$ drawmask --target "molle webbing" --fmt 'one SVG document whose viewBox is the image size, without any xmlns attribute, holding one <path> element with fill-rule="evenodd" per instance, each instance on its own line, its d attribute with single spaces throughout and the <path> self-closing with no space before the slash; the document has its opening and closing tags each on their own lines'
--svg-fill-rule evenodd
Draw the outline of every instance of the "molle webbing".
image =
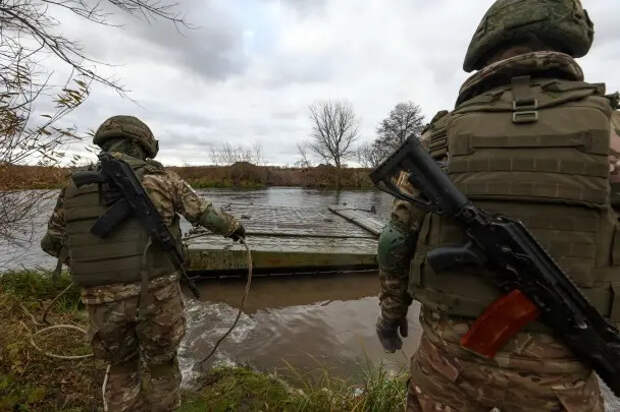
<svg viewBox="0 0 620 412">
<path fill-rule="evenodd" d="M 534 215 L 518 214 L 517 210 L 525 208 L 523 204 L 512 204 L 510 210 L 503 213 L 510 213 L 524 223 L 547 250 L 553 250 L 559 264 L 576 283 L 582 292 L 601 314 L 609 318 L 614 322 L 620 323 L 620 223 L 607 235 L 613 238 L 611 248 L 612 266 L 596 268 L 595 262 L 598 252 L 594 243 L 599 235 L 596 225 L 601 223 L 594 216 L 586 217 L 588 211 L 584 210 L 572 216 L 570 211 L 562 210 L 554 205 L 542 205 L 545 210 L 538 216 Z M 468 317 L 478 317 L 487 306 L 502 295 L 488 279 L 494 275 L 484 268 L 465 267 L 452 271 L 437 273 L 431 269 L 426 260 L 426 253 L 434 248 L 436 244 L 449 245 L 462 243 L 466 240 L 461 228 L 451 221 L 437 216 L 427 215 L 421 227 L 415 255 L 411 262 L 409 293 L 426 306 L 452 315 Z M 497 203 L 477 202 L 479 206 L 491 211 L 497 211 Z M 537 324 L 529 329 L 541 329 L 541 325 Z M 556 207 L 556 213 L 551 212 Z"/>
<path fill-rule="evenodd" d="M 463 102 L 464 109 L 455 111 L 448 132 L 448 140 L 450 156 L 449 174 L 460 189 L 473 199 L 509 199 L 549 202 L 564 202 L 604 208 L 609 198 L 608 178 L 609 124 L 610 109 L 604 98 L 595 95 L 599 90 L 599 85 L 589 86 L 580 82 L 572 88 L 570 82 L 553 82 L 552 92 L 540 86 L 530 87 L 523 82 L 528 77 L 521 77 L 513 80 L 512 88 L 501 88 L 501 96 L 494 90 L 489 92 L 499 100 L 485 105 Z M 515 113 L 534 113 L 525 124 L 522 117 L 515 118 Z M 551 104 L 550 96 L 564 103 L 560 105 Z"/>
<path fill-rule="evenodd" d="M 428 148 L 431 155 L 434 159 L 440 161 L 446 158 L 448 154 L 447 126 L 449 117 L 447 111 L 442 111 L 437 114 L 431 123 L 428 130 L 429 136 L 429 141 Z"/>
<path fill-rule="evenodd" d="M 449 153 L 448 173 L 456 185 L 479 207 L 520 220 L 573 280 L 601 313 L 620 323 L 620 288 L 620 237 L 616 215 L 610 207 L 609 165 L 608 161 L 611 111 L 602 86 L 554 79 L 530 79 L 523 76 L 504 86 L 498 87 L 464 102 L 452 113 L 440 119 L 443 125 L 430 125 L 430 152 L 443 150 L 446 138 Z M 429 214 L 422 224 L 411 269 L 409 293 L 425 305 L 456 316 L 477 317 L 501 294 L 486 278 L 494 275 L 483 268 L 461 267 L 435 274 L 426 261 L 426 254 L 437 247 L 461 244 L 466 241 L 462 228 L 447 218 Z"/>
</svg>

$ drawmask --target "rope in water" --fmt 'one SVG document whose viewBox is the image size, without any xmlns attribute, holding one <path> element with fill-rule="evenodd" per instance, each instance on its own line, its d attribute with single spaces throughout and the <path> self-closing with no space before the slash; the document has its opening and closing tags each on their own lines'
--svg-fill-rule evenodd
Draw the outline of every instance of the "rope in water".
<svg viewBox="0 0 620 412">
<path fill-rule="evenodd" d="M 243 311 L 247 298 L 249 294 L 252 280 L 253 268 L 252 256 L 251 251 L 245 239 L 241 239 L 239 243 L 243 244 L 247 252 L 248 275 L 242 298 L 239 307 L 237 314 L 233 323 L 224 335 L 220 337 L 208 355 L 196 364 L 201 368 L 203 364 L 207 362 L 215 353 L 220 345 L 232 332 L 236 327 Z"/>
</svg>

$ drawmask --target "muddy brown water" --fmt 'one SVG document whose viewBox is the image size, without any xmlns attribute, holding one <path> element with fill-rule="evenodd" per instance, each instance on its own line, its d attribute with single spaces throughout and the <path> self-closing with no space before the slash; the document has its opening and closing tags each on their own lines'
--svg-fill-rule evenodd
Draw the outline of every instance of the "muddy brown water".
<svg viewBox="0 0 620 412">
<path fill-rule="evenodd" d="M 261 278 L 255 280 L 243 314 L 237 327 L 214 356 L 214 362 L 247 364 L 262 370 L 275 371 L 283 375 L 329 372 L 331 376 L 360 380 L 367 362 L 374 364 L 383 363 L 388 370 L 397 371 L 407 368 L 408 356 L 415 350 L 419 335 L 419 325 L 415 322 L 417 308 L 412 309 L 411 336 L 403 347 L 403 351 L 388 355 L 384 354 L 375 335 L 375 321 L 378 311 L 378 274 L 370 272 L 328 276 Z M 180 350 L 180 362 L 183 369 L 188 372 L 196 359 L 204 358 L 210 351 L 214 343 L 227 329 L 234 319 L 244 285 L 243 281 L 204 281 L 200 286 L 203 302 L 187 299 L 188 332 Z M 185 372 L 186 384 L 191 384 L 191 374 Z"/>
<path fill-rule="evenodd" d="M 366 272 L 305 277 L 282 276 L 256 279 L 238 326 L 222 345 L 212 360 L 216 363 L 231 364 L 246 364 L 268 371 L 275 371 L 287 375 L 329 372 L 333 376 L 361 381 L 364 365 L 369 362 L 375 365 L 382 363 L 389 370 L 396 371 L 407 368 L 409 356 L 414 352 L 419 340 L 420 327 L 417 321 L 418 305 L 412 305 L 409 315 L 410 337 L 406 340 L 402 351 L 392 354 L 384 353 L 375 335 L 374 326 L 378 310 L 378 280 L 376 272 Z M 201 302 L 188 297 L 186 301 L 187 332 L 179 351 L 185 386 L 191 386 L 194 376 L 191 372 L 191 365 L 208 354 L 216 340 L 228 329 L 235 316 L 244 285 L 242 280 L 209 280 L 200 283 L 202 298 Z M 379 217 L 386 222 L 392 198 L 382 193 L 374 191 L 322 191 L 297 188 L 270 188 L 265 190 L 247 191 L 217 190 L 201 191 L 201 194 L 220 207 L 230 203 L 246 202 L 258 205 L 325 208 L 334 204 L 363 209 L 375 208 Z M 0 243 L 0 271 L 14 269 L 39 267 L 50 269 L 55 266 L 55 260 L 41 252 L 38 245 L 53 207 L 57 192 L 51 191 L 48 200 L 40 202 L 33 224 L 34 233 L 31 239 L 12 246 Z M 607 411 L 620 411 L 620 402 L 606 391 Z M 183 226 L 186 231 L 189 227 L 186 221 Z"/>
</svg>

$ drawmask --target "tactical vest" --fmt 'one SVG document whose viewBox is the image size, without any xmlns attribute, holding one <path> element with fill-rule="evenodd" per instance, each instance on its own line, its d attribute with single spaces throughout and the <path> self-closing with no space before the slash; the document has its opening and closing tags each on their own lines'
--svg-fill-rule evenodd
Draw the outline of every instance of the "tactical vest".
<svg viewBox="0 0 620 412">
<path fill-rule="evenodd" d="M 523 76 L 512 79 L 512 84 L 496 87 L 459 104 L 455 111 L 439 119 L 428 131 L 430 152 L 435 157 L 448 156 L 447 172 L 459 189 L 479 207 L 521 220 L 603 315 L 620 323 L 620 235 L 618 217 L 610 206 L 608 153 L 609 149 L 611 108 L 604 96 L 604 86 L 581 82 Z M 465 237 L 462 229 L 449 219 L 428 213 L 420 228 L 415 255 L 412 260 L 409 293 L 428 307 L 456 316 L 477 317 L 501 294 L 485 275 L 486 268 L 463 267 L 439 273 L 434 272 L 426 260 L 426 252 L 438 247 L 465 243 Z"/>
<path fill-rule="evenodd" d="M 104 205 L 103 195 L 106 185 L 96 184 L 85 185 L 78 189 L 72 182 L 66 189 L 64 206 L 67 242 L 70 260 L 70 268 L 74 282 L 83 287 L 99 286 L 118 283 L 128 283 L 140 281 L 142 271 L 146 271 L 149 279 L 173 273 L 175 268 L 168 258 L 168 254 L 155 242 L 149 246 L 147 233 L 136 218 L 130 217 L 121 224 L 106 238 L 101 238 L 92 234 L 90 230 L 99 217 L 107 211 L 109 206 Z M 163 174 L 163 168 L 159 171 L 152 164 L 128 157 L 123 157 L 132 167 L 140 179 L 146 174 L 152 172 Z M 178 241 L 181 236 L 178 216 L 168 228 Z"/>
</svg>

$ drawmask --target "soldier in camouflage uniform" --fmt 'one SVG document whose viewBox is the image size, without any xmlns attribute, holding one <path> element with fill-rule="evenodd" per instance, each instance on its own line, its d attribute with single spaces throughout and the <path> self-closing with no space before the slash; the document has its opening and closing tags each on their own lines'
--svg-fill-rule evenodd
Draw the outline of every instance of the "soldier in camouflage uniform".
<svg viewBox="0 0 620 412">
<path fill-rule="evenodd" d="M 466 71 L 478 70 L 461 88 L 454 112 L 438 112 L 421 137 L 434 158 L 446 165 L 447 173 L 461 191 L 483 208 L 521 220 L 566 271 L 598 310 L 613 322 L 620 323 L 620 268 L 620 226 L 609 187 L 618 184 L 618 128 L 610 126 L 613 100 L 604 96 L 604 85 L 584 83 L 581 69 L 573 59 L 587 54 L 593 38 L 592 22 L 578 0 L 498 0 L 493 4 L 474 35 L 463 66 Z M 426 253 L 434 248 L 464 243 L 462 228 L 445 218 L 429 214 L 407 202 L 395 200 L 390 221 L 382 233 L 378 250 L 381 290 L 377 334 L 386 351 L 393 352 L 403 347 L 401 337 L 407 337 L 407 312 L 413 298 L 421 302 L 420 322 L 424 331 L 418 351 L 412 356 L 407 411 L 586 411 L 603 412 L 603 404 L 596 376 L 589 367 L 580 362 L 545 326 L 535 321 L 516 335 L 490 360 L 461 348 L 460 341 L 475 320 L 501 294 L 483 275 L 486 269 L 462 266 L 437 273 L 427 264 Z M 398 182 L 403 190 L 416 194 L 403 174 Z"/>
<path fill-rule="evenodd" d="M 170 411 L 180 405 L 179 385 L 181 380 L 176 352 L 185 331 L 185 320 L 178 271 L 157 244 L 152 244 L 137 219 L 131 217 L 114 230 L 109 237 L 102 239 L 90 233 L 90 228 L 111 204 L 106 198 L 115 199 L 115 193 L 105 184 L 89 184 L 78 189 L 71 181 L 61 192 L 48 225 L 48 230 L 41 243 L 43 250 L 54 256 L 65 256 L 75 283 L 82 286 L 82 299 L 89 313 L 91 343 L 96 357 L 111 364 L 105 396 L 108 409 L 112 411 Z M 94 143 L 114 156 L 127 162 L 134 170 L 172 234 L 180 241 L 179 213 L 192 223 L 236 240 L 244 236 L 244 228 L 237 220 L 201 198 L 175 173 L 165 170 L 161 164 L 153 160 L 158 150 L 158 145 L 148 127 L 134 116 L 114 116 L 103 123 L 95 134 Z"/>
</svg>

